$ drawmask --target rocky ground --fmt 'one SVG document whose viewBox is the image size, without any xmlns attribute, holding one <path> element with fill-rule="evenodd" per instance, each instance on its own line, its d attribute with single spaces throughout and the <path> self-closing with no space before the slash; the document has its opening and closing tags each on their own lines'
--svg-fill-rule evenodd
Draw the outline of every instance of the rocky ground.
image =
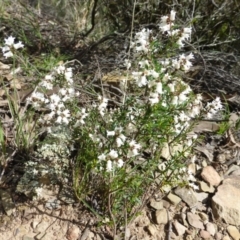
<svg viewBox="0 0 240 240">
<path fill-rule="evenodd" d="M 239 230 L 240 222 L 240 167 L 239 150 L 240 144 L 233 128 L 229 130 L 224 136 L 218 136 L 212 130 L 219 128 L 218 123 L 210 122 L 201 122 L 193 129 L 197 132 L 204 132 L 205 140 L 196 147 L 196 156 L 195 160 L 188 164 L 188 169 L 192 174 L 192 181 L 196 189 L 178 186 L 167 193 L 161 190 L 153 196 L 150 196 L 148 203 L 142 210 L 140 215 L 132 222 L 120 230 L 121 232 L 116 239 L 135 240 L 139 239 L 149 240 L 176 239 L 180 240 L 185 239 L 189 240 L 206 239 L 226 240 L 231 239 L 236 240 L 240 239 L 240 234 Z M 0 233 L 0 239 L 39 240 L 95 240 L 112 239 L 112 233 L 109 227 L 105 225 L 100 226 L 98 218 L 75 202 L 69 204 L 65 203 L 55 194 L 45 193 L 52 196 L 44 202 L 25 200 L 21 202 L 13 192 L 9 189 L 0 189 L 1 202 Z M 235 114 L 232 114 L 231 121 L 235 121 L 239 117 Z"/>
</svg>

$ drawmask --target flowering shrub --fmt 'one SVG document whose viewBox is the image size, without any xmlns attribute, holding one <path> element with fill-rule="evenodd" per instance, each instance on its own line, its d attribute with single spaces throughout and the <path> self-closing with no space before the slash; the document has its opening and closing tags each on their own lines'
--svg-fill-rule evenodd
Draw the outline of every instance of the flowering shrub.
<svg viewBox="0 0 240 240">
<path fill-rule="evenodd" d="M 202 113 L 206 112 L 209 119 L 222 107 L 219 97 L 204 108 L 201 95 L 195 95 L 190 87 L 180 76 L 179 72 L 187 73 L 192 65 L 191 61 L 194 57 L 193 53 L 175 55 L 184 45 L 185 41 L 190 39 L 191 28 L 175 28 L 175 11 L 171 11 L 170 15 L 162 17 L 159 25 L 160 33 L 144 28 L 136 34 L 130 44 L 133 61 L 126 59 L 125 63 L 130 75 L 124 83 L 124 96 L 122 104 L 116 108 L 110 109 L 108 103 L 110 99 L 100 94 L 93 99 L 91 104 L 83 106 L 78 102 L 82 94 L 74 89 L 74 78 L 72 69 L 65 64 L 57 66 L 41 81 L 26 102 L 37 110 L 44 109 L 46 110 L 38 120 L 38 125 L 45 128 L 57 138 L 60 131 L 67 131 L 69 142 L 64 142 L 66 146 L 77 151 L 77 156 L 75 157 L 73 178 L 75 194 L 83 201 L 86 195 L 101 194 L 99 202 L 102 212 L 107 210 L 115 225 L 114 215 L 120 223 L 123 219 L 122 209 L 126 209 L 128 215 L 130 215 L 134 206 L 139 203 L 143 194 L 156 180 L 161 187 L 170 186 L 170 188 L 181 181 L 185 181 L 190 186 L 196 188 L 194 184 L 188 182 L 193 180 L 192 174 L 187 171 L 183 161 L 191 157 L 191 150 L 197 135 L 189 134 L 194 123 L 193 119 L 200 117 Z M 2 48 L 5 57 L 12 57 L 11 47 L 16 48 L 24 46 L 20 43 L 14 45 L 14 38 L 5 39 L 6 46 Z M 58 91 L 49 95 L 45 93 L 57 87 Z M 37 195 L 42 194 L 39 185 L 36 190 Z M 169 37 L 169 43 L 163 39 Z"/>
</svg>

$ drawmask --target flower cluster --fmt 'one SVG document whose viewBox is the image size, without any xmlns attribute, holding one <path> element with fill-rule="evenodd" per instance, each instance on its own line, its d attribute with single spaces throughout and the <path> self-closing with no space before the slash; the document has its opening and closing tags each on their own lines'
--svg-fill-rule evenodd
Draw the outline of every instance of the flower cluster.
<svg viewBox="0 0 240 240">
<path fill-rule="evenodd" d="M 222 109 L 223 107 L 221 101 L 219 97 L 215 97 L 217 98 L 210 103 L 207 103 L 207 106 L 205 108 L 207 112 L 207 119 L 212 119 L 215 114 L 219 112 L 218 111 Z"/>
<path fill-rule="evenodd" d="M 191 34 L 191 28 L 189 27 L 181 29 L 174 29 L 174 24 L 176 13 L 174 10 L 172 10 L 169 16 L 163 16 L 159 25 L 160 30 L 164 33 L 166 33 L 170 36 L 175 36 L 177 37 L 177 41 L 176 42 L 179 46 L 179 48 L 182 48 L 184 45 L 184 41 L 189 39 Z"/>
<path fill-rule="evenodd" d="M 20 40 L 18 43 L 14 43 L 15 41 L 15 37 L 9 36 L 9 37 L 4 39 L 5 42 L 5 46 L 4 47 L 0 47 L 2 48 L 3 56 L 6 58 L 13 57 L 14 53 L 14 49 L 15 50 L 25 47 L 24 46 Z"/>
<path fill-rule="evenodd" d="M 59 65 L 58 67 L 55 67 L 51 74 L 46 75 L 43 81 L 41 81 L 35 90 L 27 100 L 28 104 L 30 104 L 36 109 L 44 108 L 50 110 L 50 112 L 45 114 L 38 120 L 40 124 L 48 126 L 52 126 L 56 123 L 62 125 L 60 124 L 68 125 L 72 118 L 71 111 L 68 107 L 69 102 L 72 102 L 79 94 L 73 87 L 73 78 L 72 68 L 67 68 L 63 65 Z M 82 112 L 79 112 L 77 116 L 77 121 L 84 123 L 84 119 L 87 115 L 86 111 L 82 110 Z M 51 91 L 50 95 L 47 94 L 47 91 Z M 56 92 L 54 94 L 54 87 Z"/>
</svg>

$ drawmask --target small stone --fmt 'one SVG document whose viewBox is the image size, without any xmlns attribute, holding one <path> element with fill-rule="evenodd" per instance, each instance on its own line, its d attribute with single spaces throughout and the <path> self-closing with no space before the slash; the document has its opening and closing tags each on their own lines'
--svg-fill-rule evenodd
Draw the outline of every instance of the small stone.
<svg viewBox="0 0 240 240">
<path fill-rule="evenodd" d="M 211 237 L 210 233 L 204 230 L 201 230 L 200 232 L 200 236 L 204 239 L 209 239 Z"/>
<path fill-rule="evenodd" d="M 209 195 L 208 193 L 204 192 L 194 192 L 194 194 L 199 202 L 203 202 L 207 200 Z"/>
<path fill-rule="evenodd" d="M 195 175 L 196 173 L 196 164 L 195 163 L 191 163 L 190 165 L 189 163 L 188 170 L 188 171 L 192 173 L 192 175 Z"/>
<path fill-rule="evenodd" d="M 223 153 L 221 153 L 217 155 L 216 160 L 218 162 L 222 164 L 226 162 L 226 155 Z"/>
<path fill-rule="evenodd" d="M 229 236 L 225 236 L 221 239 L 224 240 L 231 240 Z"/>
<path fill-rule="evenodd" d="M 240 234 L 238 230 L 235 226 L 230 225 L 230 226 L 227 227 L 227 231 L 231 237 L 235 240 L 239 240 L 240 238 Z"/>
<path fill-rule="evenodd" d="M 50 199 L 46 202 L 45 206 L 46 208 L 51 210 L 55 209 L 59 209 L 60 207 L 60 201 L 57 199 Z"/>
<path fill-rule="evenodd" d="M 157 210 L 155 214 L 157 224 L 167 224 L 168 222 L 168 214 L 166 209 L 160 209 L 162 210 Z"/>
<path fill-rule="evenodd" d="M 174 191 L 176 195 L 177 195 L 190 207 L 194 207 L 197 203 L 198 202 L 196 196 L 195 196 L 193 191 L 191 190 L 193 189 L 183 188 L 178 187 L 175 191 Z"/>
<path fill-rule="evenodd" d="M 155 209 L 158 210 L 163 209 L 163 202 L 161 201 L 155 201 L 153 198 L 150 202 L 150 206 Z"/>
<path fill-rule="evenodd" d="M 229 175 L 234 176 L 240 176 L 240 169 L 234 171 Z"/>
<path fill-rule="evenodd" d="M 176 220 L 174 220 L 173 224 L 175 228 L 178 235 L 178 236 L 182 236 L 185 232 L 187 229 L 186 227 L 181 224 Z"/>
<path fill-rule="evenodd" d="M 171 206 L 170 205 L 169 201 L 163 199 L 163 200 L 160 201 L 163 203 L 163 207 L 167 209 Z"/>
<path fill-rule="evenodd" d="M 207 214 L 202 212 L 199 212 L 198 214 L 202 220 L 202 221 L 207 222 L 209 221 L 209 218 Z"/>
<path fill-rule="evenodd" d="M 221 180 L 221 178 L 215 169 L 211 166 L 206 166 L 208 167 L 204 167 L 202 171 L 201 176 L 206 182 L 213 186 L 218 186 L 220 184 Z"/>
<path fill-rule="evenodd" d="M 237 165 L 231 165 L 225 174 L 224 173 L 225 176 L 230 175 L 235 171 L 240 169 L 240 167 Z"/>
<path fill-rule="evenodd" d="M 200 187 L 201 191 L 206 192 L 212 193 L 216 190 L 215 189 L 212 185 L 210 185 L 203 181 L 200 181 L 198 182 Z"/>
<path fill-rule="evenodd" d="M 215 235 L 216 231 L 216 229 L 213 223 L 209 222 L 206 224 L 206 231 L 209 232 L 213 237 Z"/>
<path fill-rule="evenodd" d="M 222 233 L 218 232 L 215 234 L 215 239 L 218 240 L 222 240 L 223 236 Z"/>
<path fill-rule="evenodd" d="M 76 226 L 75 225 L 71 227 L 67 230 L 67 232 L 66 236 L 68 240 L 77 240 L 80 234 L 80 229 Z"/>
<path fill-rule="evenodd" d="M 181 213 L 181 217 L 183 224 L 185 227 L 189 227 L 189 225 L 186 219 L 186 214 L 185 213 Z"/>
<path fill-rule="evenodd" d="M 173 204 L 176 205 L 180 203 L 181 202 L 181 198 L 174 194 L 170 193 L 167 195 L 167 199 Z"/>
<path fill-rule="evenodd" d="M 37 220 L 33 220 L 31 225 L 33 229 L 35 229 L 39 223 L 39 221 Z"/>
<path fill-rule="evenodd" d="M 156 227 L 152 224 L 148 226 L 147 229 L 151 236 L 154 236 L 155 235 L 157 231 Z"/>
<path fill-rule="evenodd" d="M 240 194 L 240 176 L 228 176 L 223 182 L 217 189 L 217 190 L 216 194 L 212 197 L 212 210 L 215 218 L 217 219 L 222 218 L 226 223 L 234 225 L 240 225 L 240 200 L 239 202 Z"/>
<path fill-rule="evenodd" d="M 188 212 L 187 215 L 187 219 L 190 225 L 196 228 L 200 229 L 204 229 L 204 226 L 202 221 L 201 221 L 199 216 L 190 212 Z"/>
<path fill-rule="evenodd" d="M 208 165 L 206 160 L 203 160 L 202 163 L 202 167 L 207 167 Z"/>
</svg>

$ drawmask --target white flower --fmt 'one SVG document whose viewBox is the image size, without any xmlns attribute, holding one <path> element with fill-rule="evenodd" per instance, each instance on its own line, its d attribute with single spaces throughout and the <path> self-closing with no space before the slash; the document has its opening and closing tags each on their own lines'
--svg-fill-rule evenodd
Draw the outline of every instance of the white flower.
<svg viewBox="0 0 240 240">
<path fill-rule="evenodd" d="M 13 45 L 14 48 L 17 49 L 25 47 L 24 46 L 20 40 L 18 43 L 14 44 Z"/>
<path fill-rule="evenodd" d="M 156 92 L 152 93 L 154 92 L 150 93 L 149 102 L 150 100 L 151 105 L 155 104 L 159 102 L 159 94 Z"/>
<path fill-rule="evenodd" d="M 107 162 L 106 170 L 107 172 L 111 172 L 112 170 L 112 162 L 113 161 L 109 160 Z"/>
<path fill-rule="evenodd" d="M 52 94 L 50 97 L 51 102 L 57 104 L 62 100 L 60 98 L 59 95 L 56 94 Z"/>
<path fill-rule="evenodd" d="M 117 164 L 117 165 L 120 169 L 124 164 L 123 160 L 122 159 L 118 159 Z"/>
<path fill-rule="evenodd" d="M 131 148 L 129 148 L 127 156 L 129 157 L 133 157 L 138 155 L 140 153 L 138 152 L 141 147 L 141 145 L 136 143 L 136 142 L 135 140 L 131 140 L 129 143 L 129 147 Z"/>
<path fill-rule="evenodd" d="M 131 62 L 127 59 L 125 59 L 124 64 L 126 66 L 127 70 L 130 69 L 131 65 Z"/>
<path fill-rule="evenodd" d="M 156 89 L 157 93 L 162 94 L 163 92 L 162 87 L 162 83 L 161 82 L 157 82 L 156 85 Z"/>
<path fill-rule="evenodd" d="M 173 21 L 175 20 L 176 12 L 177 11 L 171 10 L 170 15 L 170 20 Z"/>
<path fill-rule="evenodd" d="M 118 155 L 117 151 L 116 151 L 112 149 L 108 154 L 108 155 L 111 159 L 115 159 L 119 156 Z"/>
<path fill-rule="evenodd" d="M 143 61 L 139 61 L 139 66 L 142 68 L 146 68 L 144 67 L 149 66 L 149 61 L 147 60 L 141 60 Z"/>
<path fill-rule="evenodd" d="M 107 136 L 114 136 L 115 135 L 115 131 L 107 131 Z"/>
<path fill-rule="evenodd" d="M 102 154 L 98 156 L 98 160 L 101 161 L 107 160 L 106 159 L 106 155 L 104 154 Z"/>
<path fill-rule="evenodd" d="M 13 53 L 10 51 L 6 52 L 2 55 L 6 58 L 13 57 Z"/>
<path fill-rule="evenodd" d="M 9 37 L 4 39 L 6 45 L 10 46 L 14 44 L 15 37 L 9 36 Z"/>
<path fill-rule="evenodd" d="M 126 139 L 126 138 L 127 137 L 122 134 L 120 134 L 116 139 L 117 146 L 120 147 L 123 145 Z"/>
<path fill-rule="evenodd" d="M 64 65 L 60 64 L 62 65 L 59 65 L 59 66 L 55 68 L 55 71 L 59 74 L 64 74 L 65 70 L 66 69 Z"/>
</svg>

